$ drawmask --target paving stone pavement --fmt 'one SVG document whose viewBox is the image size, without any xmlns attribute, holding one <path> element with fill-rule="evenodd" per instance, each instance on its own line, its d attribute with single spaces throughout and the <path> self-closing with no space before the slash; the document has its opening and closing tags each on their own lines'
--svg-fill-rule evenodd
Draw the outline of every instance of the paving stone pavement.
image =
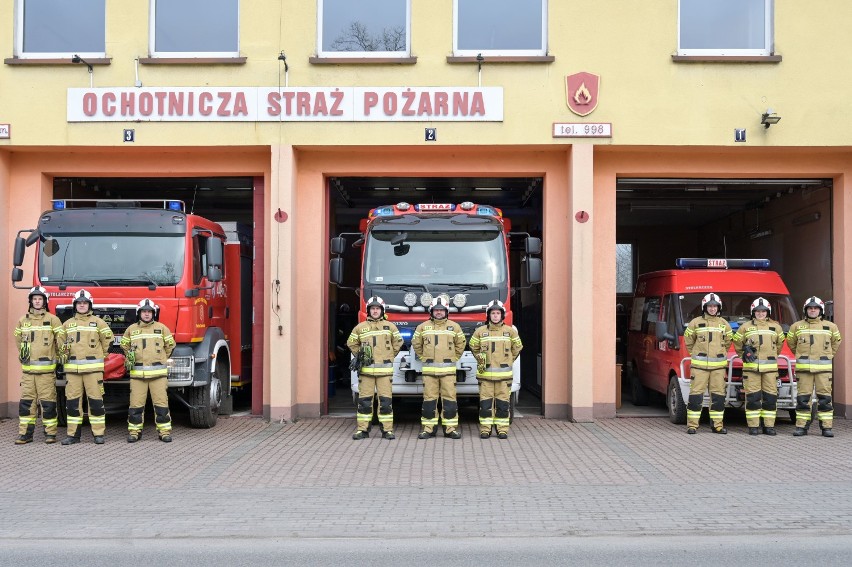
<svg viewBox="0 0 852 567">
<path fill-rule="evenodd" d="M 363 537 L 475 537 L 501 534 L 517 536 L 784 533 L 852 534 L 852 423 L 836 420 L 834 440 L 813 435 L 793 439 L 791 424 L 779 420 L 779 436 L 749 437 L 743 424 L 733 425 L 728 436 L 712 435 L 706 425 L 693 437 L 664 418 L 613 419 L 581 424 L 531 417 L 515 419 L 509 440 L 479 439 L 475 423 L 462 424 L 463 439 L 415 439 L 419 428 L 414 419 L 397 425 L 394 442 L 374 436 L 359 442 L 351 440 L 354 419 L 324 418 L 279 424 L 252 418 L 222 418 L 213 430 L 196 430 L 177 423 L 172 444 L 160 443 L 149 424 L 140 443 L 126 444 L 124 426 L 117 417 L 108 425 L 106 445 L 96 446 L 85 432 L 82 444 L 74 446 L 44 445 L 39 430 L 34 443 L 15 447 L 16 420 L 0 421 L 0 538 Z"/>
</svg>

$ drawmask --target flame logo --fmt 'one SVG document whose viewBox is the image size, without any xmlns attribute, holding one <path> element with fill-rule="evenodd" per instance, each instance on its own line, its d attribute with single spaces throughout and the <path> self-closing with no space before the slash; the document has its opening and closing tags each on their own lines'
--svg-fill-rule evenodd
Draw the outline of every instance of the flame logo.
<svg viewBox="0 0 852 567">
<path fill-rule="evenodd" d="M 578 88 L 573 97 L 574 102 L 579 105 L 587 105 L 591 102 L 592 98 L 591 94 L 583 82 L 579 88 Z"/>
</svg>

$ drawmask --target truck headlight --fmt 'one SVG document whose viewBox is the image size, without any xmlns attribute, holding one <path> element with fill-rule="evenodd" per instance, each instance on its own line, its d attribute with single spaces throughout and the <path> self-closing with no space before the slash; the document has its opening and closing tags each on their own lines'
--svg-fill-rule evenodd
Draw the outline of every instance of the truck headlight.
<svg viewBox="0 0 852 567">
<path fill-rule="evenodd" d="M 427 292 L 426 292 L 422 294 L 420 298 L 420 302 L 422 306 L 428 309 L 430 306 L 433 299 L 433 298 L 431 294 Z"/>
<path fill-rule="evenodd" d="M 466 303 L 466 294 L 457 294 L 453 297 L 452 302 L 455 307 L 460 308 L 464 307 Z"/>
<path fill-rule="evenodd" d="M 194 357 L 190 356 L 171 357 L 166 361 L 166 365 L 168 368 L 168 376 L 170 379 L 181 380 L 187 380 L 191 378 L 194 364 Z"/>
<path fill-rule="evenodd" d="M 409 292 L 404 295 L 403 301 L 406 306 L 411 307 L 415 306 L 417 302 L 417 295 L 411 292 Z"/>
</svg>

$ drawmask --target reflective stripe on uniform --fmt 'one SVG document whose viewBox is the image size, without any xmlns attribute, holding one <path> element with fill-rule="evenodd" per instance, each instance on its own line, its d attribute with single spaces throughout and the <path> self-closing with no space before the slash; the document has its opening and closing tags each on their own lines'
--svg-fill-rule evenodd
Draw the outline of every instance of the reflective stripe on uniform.
<svg viewBox="0 0 852 567">
<path fill-rule="evenodd" d="M 477 375 L 484 379 L 500 380 L 513 379 L 513 371 L 512 367 L 488 367 L 485 371 Z"/>
<path fill-rule="evenodd" d="M 693 355 L 691 358 L 691 363 L 692 367 L 700 369 L 708 369 L 723 368 L 727 366 L 727 360 L 724 355 L 717 357 L 702 356 L 698 355 Z"/>
</svg>

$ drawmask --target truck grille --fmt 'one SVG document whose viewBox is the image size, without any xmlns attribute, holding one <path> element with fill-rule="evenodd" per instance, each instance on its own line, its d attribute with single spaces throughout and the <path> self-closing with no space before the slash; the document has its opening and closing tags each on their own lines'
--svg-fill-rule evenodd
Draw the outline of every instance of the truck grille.
<svg viewBox="0 0 852 567">
<path fill-rule="evenodd" d="M 136 322 L 136 311 L 135 307 L 96 307 L 94 309 L 94 314 L 104 320 L 111 329 L 114 335 L 123 335 L 128 326 Z M 73 316 L 74 310 L 72 306 L 60 306 L 56 308 L 56 315 L 63 323 Z"/>
</svg>

